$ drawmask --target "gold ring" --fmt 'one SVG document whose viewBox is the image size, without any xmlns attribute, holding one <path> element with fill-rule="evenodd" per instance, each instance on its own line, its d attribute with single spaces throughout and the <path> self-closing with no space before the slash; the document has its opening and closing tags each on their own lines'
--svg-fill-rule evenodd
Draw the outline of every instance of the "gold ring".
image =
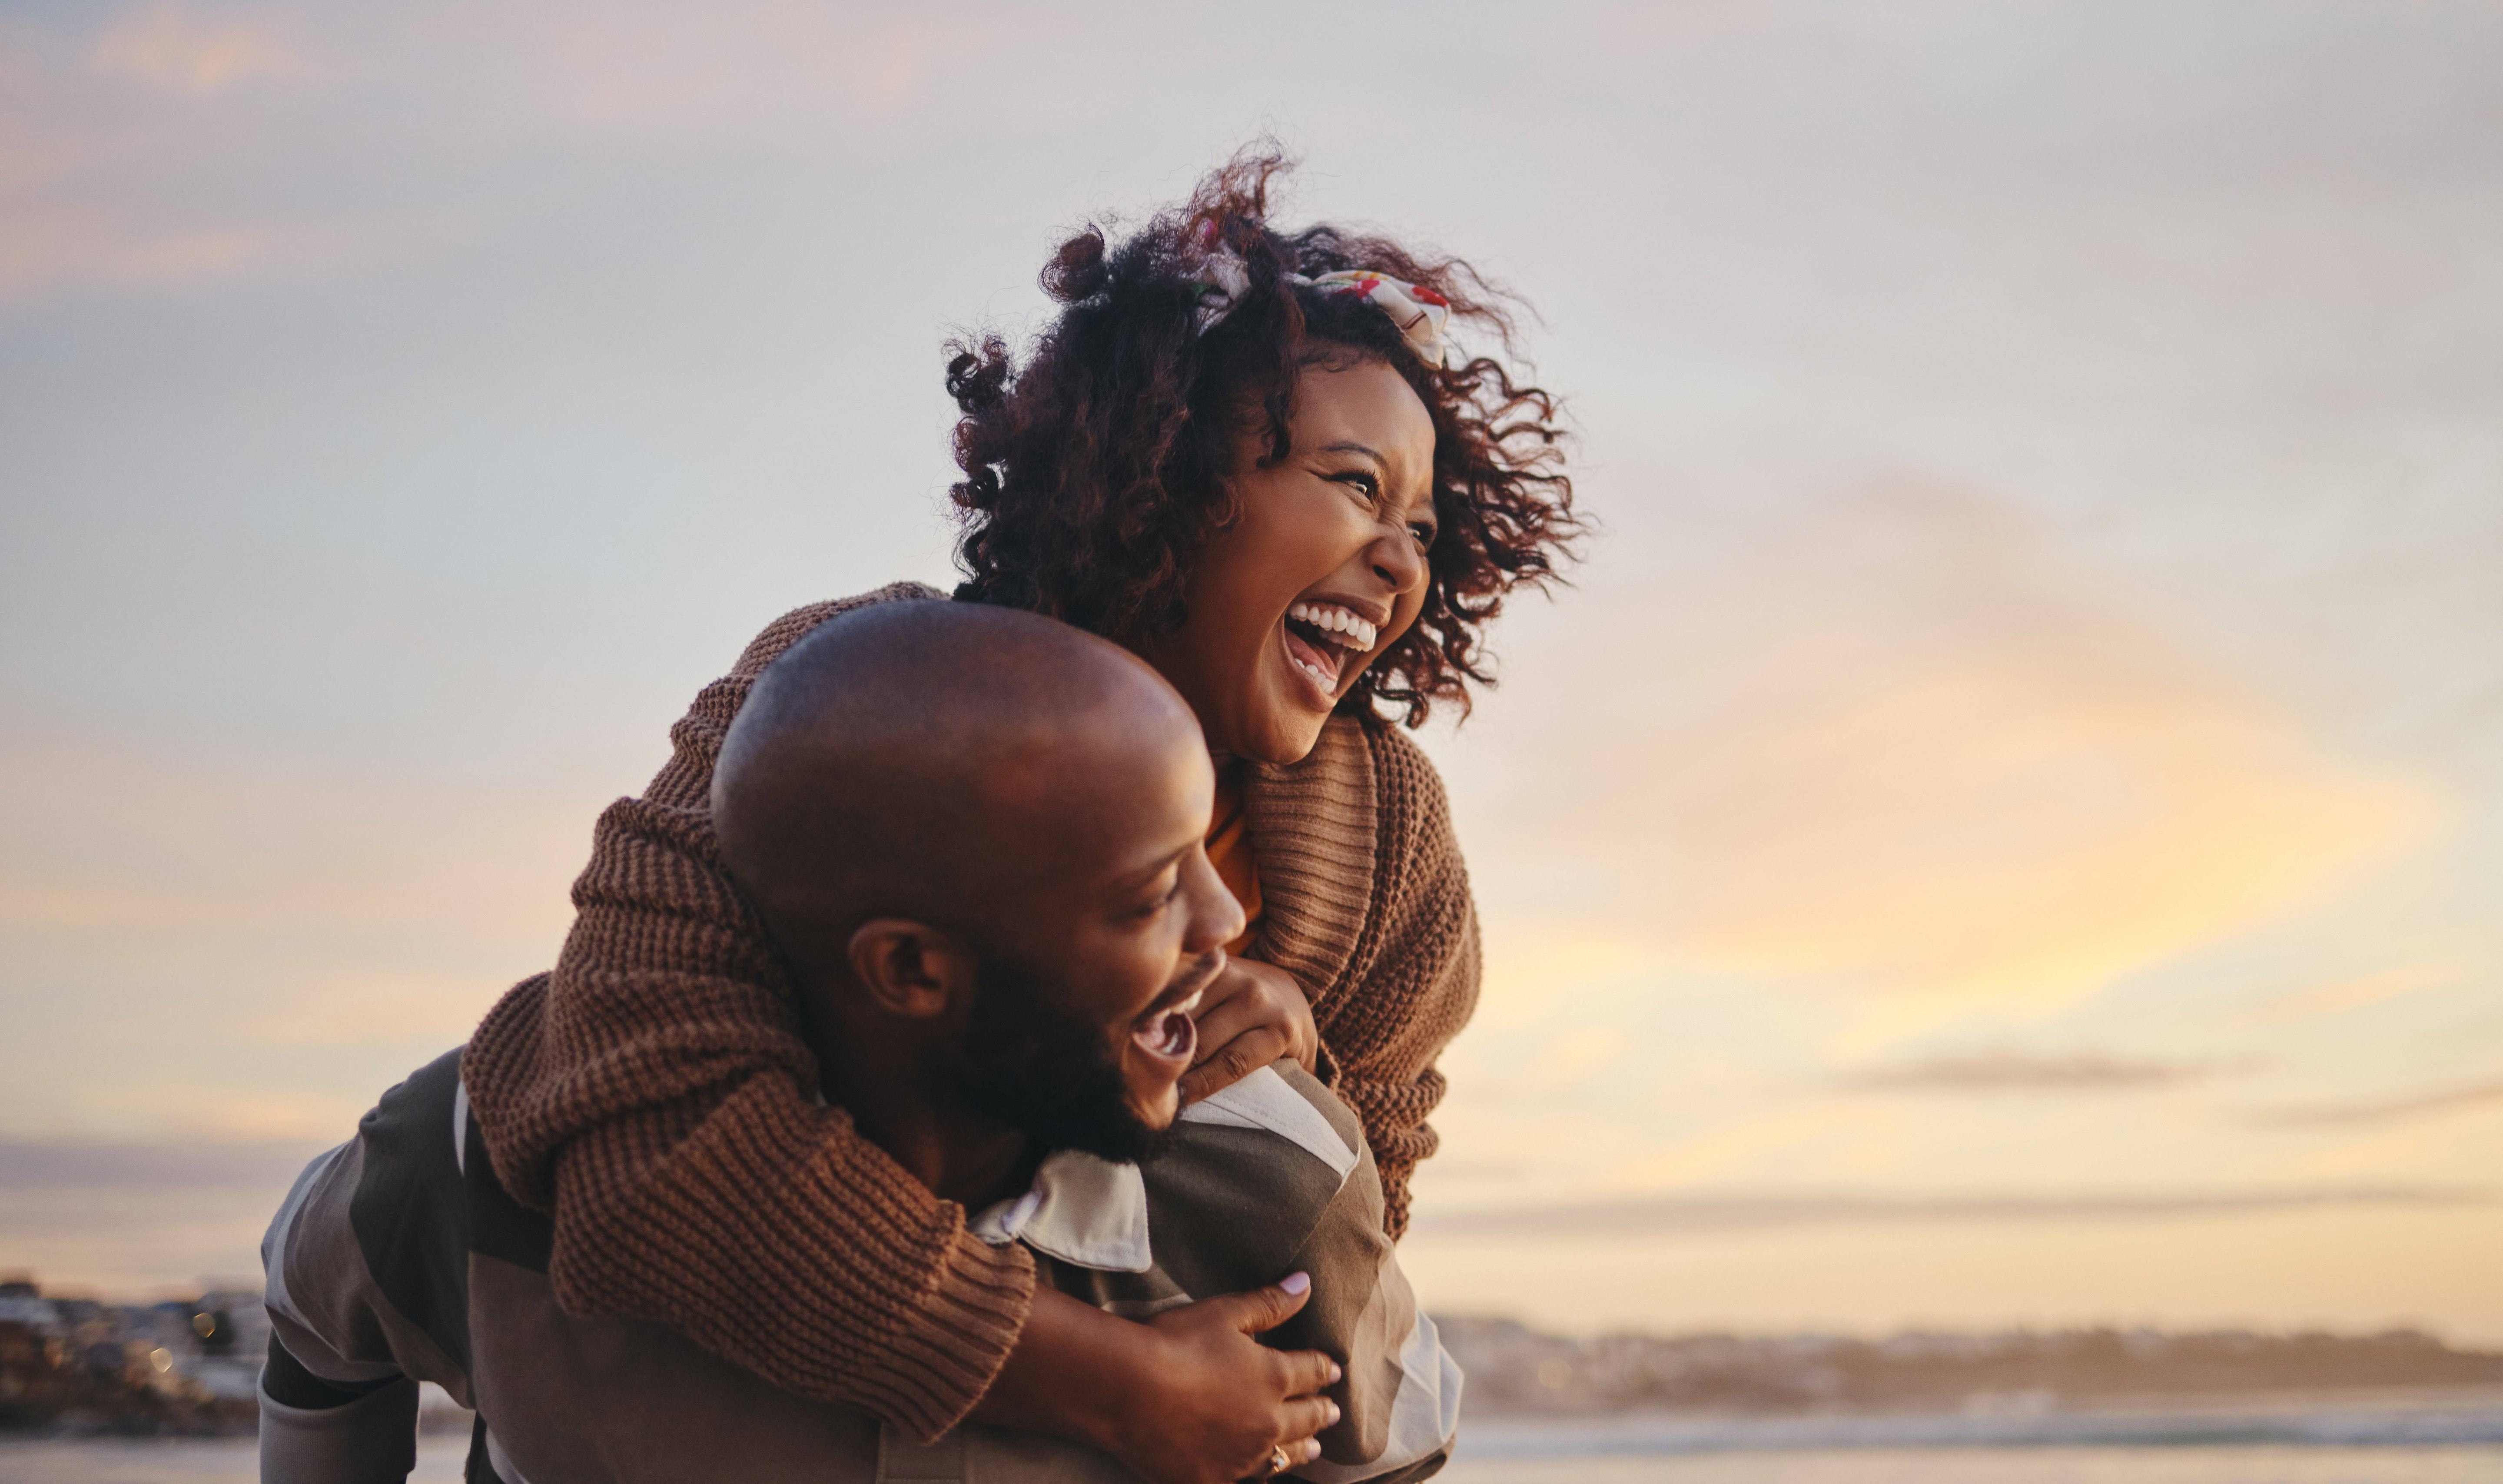
<svg viewBox="0 0 2503 1484">
<path fill-rule="evenodd" d="M 1283 1444 L 1273 1446 L 1269 1471 L 1272 1476 L 1282 1474 L 1292 1466 L 1292 1462 Z"/>
</svg>

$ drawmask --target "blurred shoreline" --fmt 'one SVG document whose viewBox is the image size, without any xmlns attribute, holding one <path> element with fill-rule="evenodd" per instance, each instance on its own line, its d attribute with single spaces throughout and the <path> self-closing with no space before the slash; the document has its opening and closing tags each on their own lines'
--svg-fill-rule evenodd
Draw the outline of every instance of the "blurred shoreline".
<svg viewBox="0 0 2503 1484">
<path fill-rule="evenodd" d="M 1779 1416 L 1743 1413 L 1643 1412 L 1573 1417 L 1475 1414 L 1463 1431 L 1472 1457 L 1508 1459 L 1890 1449 L 2323 1447 L 2342 1448 L 2503 1446 L 2503 1386 L 2417 1389 L 2377 1395 L 2349 1391 L 2226 1398 L 2142 1398 L 2000 1413 L 1972 1410 L 1898 1412 L 1843 1411 Z"/>
<path fill-rule="evenodd" d="M 1437 1318 L 1445 1342 L 1469 1377 L 1465 1400 L 1473 1453 L 1490 1458 L 1942 1447 L 2437 1446 L 2503 1444 L 2503 1353 L 2454 1347 L 2415 1329 L 2357 1335 L 2102 1329 L 1984 1333 L 1908 1332 L 1875 1340 L 1825 1335 L 1556 1335 L 1509 1319 L 1454 1315 Z M 257 1424 L 257 1383 L 270 1336 L 258 1291 L 237 1287 L 150 1303 L 114 1303 L 44 1291 L 32 1278 L 0 1280 L 0 1438 L 197 1437 L 250 1433 Z M 429 1387 L 429 1432 L 465 1434 L 469 1417 Z"/>
<path fill-rule="evenodd" d="M 1444 1342 L 1468 1375 L 1467 1403 L 1475 1417 L 1591 1419 L 1633 1415 L 1765 1419 L 1766 1428 L 1805 1417 L 1945 1417 L 1984 1437 L 2017 1436 L 2033 1424 L 2056 1417 L 2184 1414 L 2194 1433 L 2282 1433 L 2280 1418 L 2358 1409 L 2373 1412 L 2503 1407 L 2503 1353 L 2459 1348 L 2411 1329 L 2360 1335 L 2100 1329 L 1985 1332 L 1905 1332 L 1875 1340 L 1831 1335 L 1748 1336 L 1732 1334 L 1559 1336 L 1505 1318 L 1437 1316 Z M 2109 1421 L 2068 1428 L 2081 1436 L 2105 1428 L 2134 1437 L 2129 1423 Z M 2212 1420 L 2227 1413 L 2247 1415 L 2245 1424 Z"/>
</svg>

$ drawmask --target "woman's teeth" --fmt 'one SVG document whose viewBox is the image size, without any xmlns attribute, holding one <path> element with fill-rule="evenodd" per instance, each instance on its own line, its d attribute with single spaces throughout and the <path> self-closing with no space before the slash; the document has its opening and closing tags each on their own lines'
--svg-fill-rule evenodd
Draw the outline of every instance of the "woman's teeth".
<svg viewBox="0 0 2503 1484">
<path fill-rule="evenodd" d="M 1378 635 L 1375 625 L 1351 611 L 1333 604 L 1299 603 L 1290 605 L 1286 616 L 1320 631 L 1329 641 L 1344 647 L 1359 651 L 1370 651 Z"/>
</svg>

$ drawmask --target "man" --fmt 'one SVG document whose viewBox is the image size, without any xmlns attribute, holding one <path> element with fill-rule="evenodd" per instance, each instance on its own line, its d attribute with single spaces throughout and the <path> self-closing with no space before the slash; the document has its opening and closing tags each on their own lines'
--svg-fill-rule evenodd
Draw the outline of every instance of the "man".
<svg viewBox="0 0 2503 1484">
<path fill-rule="evenodd" d="M 832 1118 L 851 1118 L 889 1163 L 841 1176 L 863 1190 L 909 1179 L 964 1207 L 986 1241 L 1021 1244 L 1058 1290 L 1157 1328 L 1169 1364 L 1198 1369 L 1203 1391 L 1277 1398 L 1258 1436 L 1211 1429 L 1208 1455 L 1323 1481 L 1422 1477 L 1438 1467 L 1454 1433 L 1458 1378 L 1389 1258 L 1379 1185 L 1353 1114 L 1289 1062 L 1179 1113 L 1178 1087 L 1196 1047 L 1191 1011 L 1244 918 L 1203 852 L 1214 777 L 1190 710 L 1152 671 L 1115 647 L 1034 615 L 959 604 L 889 604 L 826 623 L 769 669 L 731 730 L 715 776 L 713 817 L 723 858 L 776 943 Z M 414 1075 L 297 1182 L 264 1244 L 275 1342 L 264 1387 L 263 1477 L 282 1484 L 405 1477 L 416 1380 L 433 1380 L 479 1409 L 469 1477 L 511 1484 L 705 1478 L 1113 1480 L 1129 1477 L 1105 1453 L 1004 1427 L 965 1426 L 931 1447 L 913 1444 L 862 1411 L 780 1393 L 656 1322 L 565 1314 L 552 1298 L 549 1225 L 498 1187 L 459 1086 L 457 1052 Z M 736 1179 L 744 1151 L 722 1148 L 711 1175 Z M 759 1183 L 753 1197 L 770 1209 L 793 1193 Z"/>
</svg>

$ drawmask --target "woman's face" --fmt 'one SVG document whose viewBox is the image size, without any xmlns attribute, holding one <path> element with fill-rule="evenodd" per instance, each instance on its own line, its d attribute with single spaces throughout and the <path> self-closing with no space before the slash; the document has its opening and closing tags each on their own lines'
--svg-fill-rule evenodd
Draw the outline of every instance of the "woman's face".
<svg viewBox="0 0 2503 1484">
<path fill-rule="evenodd" d="M 1417 617 L 1428 580 L 1425 552 L 1436 535 L 1432 494 L 1433 424 L 1423 403 L 1397 371 L 1376 360 L 1306 367 L 1294 388 L 1287 457 L 1267 468 L 1258 465 L 1266 443 L 1257 428 L 1238 437 L 1229 480 L 1237 518 L 1211 534 L 1189 577 L 1185 625 L 1146 654 L 1193 707 L 1215 752 L 1271 763 L 1290 763 L 1308 755 L 1338 700 Z"/>
</svg>

